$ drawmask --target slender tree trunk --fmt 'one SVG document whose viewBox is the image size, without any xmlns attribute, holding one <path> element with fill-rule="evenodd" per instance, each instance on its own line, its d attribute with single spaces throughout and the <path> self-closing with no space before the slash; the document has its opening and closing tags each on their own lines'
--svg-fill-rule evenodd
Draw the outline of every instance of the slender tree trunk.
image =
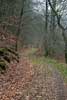
<svg viewBox="0 0 67 100">
<path fill-rule="evenodd" d="M 48 56 L 49 55 L 48 46 L 48 37 L 47 39 L 48 35 L 48 1 L 46 0 L 46 17 L 45 30 L 46 34 L 45 41 L 45 45 L 44 43 L 45 47 L 45 56 Z"/>
<path fill-rule="evenodd" d="M 23 3 L 20 13 L 19 20 L 18 28 L 17 33 L 16 47 L 16 52 L 18 49 L 18 44 L 20 33 L 21 29 L 21 25 L 23 13 L 25 0 L 23 0 L 22 4 Z"/>
<path fill-rule="evenodd" d="M 49 52 L 50 50 L 50 56 L 54 56 L 55 52 L 54 48 L 55 44 L 55 36 L 56 24 L 56 16 L 52 9 L 51 10 L 51 17 L 50 30 L 50 36 L 52 40 L 51 39 L 50 44 L 51 46 Z M 55 10 L 56 8 L 56 0 L 52 0 L 52 5 L 54 8 Z"/>
<path fill-rule="evenodd" d="M 65 45 L 65 60 L 67 64 L 67 42 Z"/>
<path fill-rule="evenodd" d="M 18 27 L 17 34 L 16 46 L 16 52 L 18 49 L 18 44 L 20 33 L 21 22 L 23 13 L 23 9 L 22 7 L 20 14 L 19 23 Z"/>
<path fill-rule="evenodd" d="M 65 45 L 64 49 L 65 57 L 65 61 L 67 64 L 67 40 L 66 36 L 62 39 L 64 39 L 64 43 Z M 66 34 L 65 33 L 65 30 L 62 30 L 62 34 Z M 63 36 L 64 36 L 65 35 L 63 35 Z"/>
</svg>

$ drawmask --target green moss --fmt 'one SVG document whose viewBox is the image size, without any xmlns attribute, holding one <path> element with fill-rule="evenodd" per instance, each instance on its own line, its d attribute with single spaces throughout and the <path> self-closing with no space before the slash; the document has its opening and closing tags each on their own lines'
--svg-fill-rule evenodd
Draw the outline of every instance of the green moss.
<svg viewBox="0 0 67 100">
<path fill-rule="evenodd" d="M 8 50 L 5 48 L 0 48 L 0 52 L 6 52 Z"/>
</svg>

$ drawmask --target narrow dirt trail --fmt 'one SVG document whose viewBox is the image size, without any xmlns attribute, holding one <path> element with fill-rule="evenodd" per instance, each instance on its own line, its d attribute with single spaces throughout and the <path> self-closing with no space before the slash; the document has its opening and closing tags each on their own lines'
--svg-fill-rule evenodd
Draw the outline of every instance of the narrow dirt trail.
<svg viewBox="0 0 67 100">
<path fill-rule="evenodd" d="M 57 92 L 56 93 L 57 100 L 67 100 L 66 98 L 67 98 L 66 90 L 64 85 L 64 81 L 61 75 L 58 71 L 58 70 L 53 68 L 52 66 L 48 66 L 49 69 L 51 70 L 54 83 L 54 88 L 56 89 L 53 89 Z"/>
<path fill-rule="evenodd" d="M 52 66 L 50 66 L 47 64 L 46 63 L 44 64 L 33 65 L 29 59 L 27 55 L 27 51 L 26 50 L 23 54 L 23 52 L 19 54 L 21 55 L 19 64 L 17 66 L 16 62 L 15 64 L 12 63 L 7 71 L 3 76 L 1 73 L 0 78 L 0 100 L 67 100 L 66 96 L 65 95 L 64 83 L 62 78 L 61 77 L 61 76 L 58 71 L 52 68 Z"/>
<path fill-rule="evenodd" d="M 52 73 L 49 69 L 48 65 L 46 65 L 46 67 L 43 65 L 38 65 L 40 66 L 35 66 L 34 69 L 35 73 L 33 78 L 30 84 L 29 85 L 28 89 L 26 90 L 22 96 L 22 99 L 20 100 L 66 100 L 66 97 L 65 96 L 63 83 L 60 78 L 59 75 L 60 74 L 54 73 L 54 76 Z"/>
<path fill-rule="evenodd" d="M 55 84 L 54 87 L 55 87 L 57 92 L 56 93 L 58 99 L 56 100 L 65 100 L 65 89 L 64 85 L 63 80 L 58 71 L 55 70 L 54 72 L 54 76 L 53 76 L 55 80 Z"/>
<path fill-rule="evenodd" d="M 34 68 L 34 77 L 32 79 L 31 84 L 30 82 L 29 86 L 22 96 L 21 100 L 67 100 L 67 92 L 65 95 L 65 90 L 64 83 L 63 79 L 60 74 L 56 69 L 53 69 L 53 67 L 47 64 L 42 64 L 40 65 L 35 65 Z"/>
</svg>

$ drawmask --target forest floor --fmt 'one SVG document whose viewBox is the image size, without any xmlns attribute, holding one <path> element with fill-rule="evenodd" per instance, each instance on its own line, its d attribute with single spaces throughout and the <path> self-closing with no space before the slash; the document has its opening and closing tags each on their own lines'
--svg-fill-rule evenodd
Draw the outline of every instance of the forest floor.
<svg viewBox="0 0 67 100">
<path fill-rule="evenodd" d="M 50 63 L 46 60 L 44 62 L 43 58 L 37 57 L 34 55 L 33 55 L 35 51 L 36 50 L 31 49 L 29 50 L 22 51 L 24 50 L 22 50 L 20 54 L 20 60 L 19 64 L 15 63 L 12 62 L 9 66 L 10 66 L 7 71 L 3 74 L 0 75 L 0 100 L 67 100 L 67 95 L 66 76 L 66 72 L 65 74 L 60 74 L 61 73 L 57 70 L 58 69 L 54 67 L 54 64 L 52 65 L 53 62 Z M 64 78 L 66 78 L 64 79 L 63 80 L 63 75 L 65 76 Z M 44 58 L 46 59 L 48 58 Z"/>
<path fill-rule="evenodd" d="M 22 100 L 20 99 L 22 94 L 24 90 L 24 87 L 25 89 L 27 85 L 28 87 L 28 84 L 31 80 L 32 79 L 33 71 L 32 65 L 27 58 L 22 56 L 23 55 L 20 55 L 20 59 L 19 63 L 15 62 L 11 62 L 13 63 L 9 64 L 9 67 L 4 74 L 0 74 L 0 100 Z"/>
</svg>

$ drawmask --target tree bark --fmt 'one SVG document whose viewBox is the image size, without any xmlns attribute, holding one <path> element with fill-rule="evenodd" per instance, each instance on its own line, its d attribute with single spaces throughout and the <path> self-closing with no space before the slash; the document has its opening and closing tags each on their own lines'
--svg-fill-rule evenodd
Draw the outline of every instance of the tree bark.
<svg viewBox="0 0 67 100">
<path fill-rule="evenodd" d="M 16 47 L 16 52 L 18 49 L 18 44 L 20 33 L 21 30 L 20 30 L 22 19 L 24 7 L 25 0 L 21 0 L 24 2 L 22 2 L 23 4 L 20 12 L 19 21 L 18 27 L 17 34 Z"/>
<path fill-rule="evenodd" d="M 45 41 L 45 45 L 44 43 L 45 49 L 45 56 L 48 56 L 49 55 L 48 46 L 48 38 L 47 40 L 48 34 L 48 0 L 46 0 L 46 17 L 45 30 L 46 34 Z"/>
<path fill-rule="evenodd" d="M 67 64 L 67 42 L 65 45 L 65 61 Z"/>
</svg>

